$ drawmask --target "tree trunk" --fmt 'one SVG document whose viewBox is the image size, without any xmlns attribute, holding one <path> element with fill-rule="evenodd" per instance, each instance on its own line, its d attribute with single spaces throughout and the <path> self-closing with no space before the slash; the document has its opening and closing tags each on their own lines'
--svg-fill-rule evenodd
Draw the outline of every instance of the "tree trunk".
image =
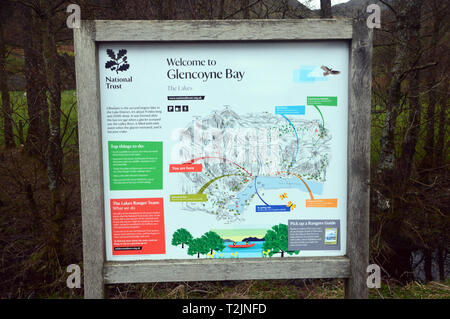
<svg viewBox="0 0 450 319">
<path fill-rule="evenodd" d="M 438 250 L 438 259 L 439 275 L 439 279 L 440 281 L 444 281 L 446 279 L 445 276 L 445 265 L 446 253 L 446 249 L 441 247 L 439 247 Z"/>
<path fill-rule="evenodd" d="M 6 68 L 6 52 L 5 47 L 4 32 L 2 22 L 3 17 L 1 7 L 0 5 L 0 86 L 2 105 L 3 129 L 4 141 L 6 149 L 7 148 L 15 147 L 13 131 L 12 111 L 11 107 L 9 90 L 7 80 L 8 82 L 8 76 Z"/>
<path fill-rule="evenodd" d="M 425 278 L 426 282 L 432 281 L 432 251 L 428 249 L 425 249 L 423 253 L 424 253 L 424 266 Z"/>
<path fill-rule="evenodd" d="M 432 167 L 435 162 L 434 159 L 435 135 L 435 111 L 437 99 L 437 91 L 435 87 L 437 84 L 436 75 L 437 77 L 437 67 L 434 67 L 429 70 L 428 83 L 428 105 L 426 115 L 426 133 L 424 147 L 424 158 L 421 165 L 424 169 Z M 434 15 L 433 32 L 431 42 L 431 47 L 430 58 L 432 62 L 437 61 L 437 48 L 439 40 L 440 21 L 439 14 L 434 10 Z M 428 180 L 425 182 L 429 182 L 429 178 Z"/>
<path fill-rule="evenodd" d="M 34 197 L 34 193 L 31 184 L 28 183 L 25 187 L 26 197 L 27 198 L 30 210 L 32 222 L 32 230 L 37 231 L 42 231 L 42 220 L 41 218 L 39 209 Z"/>
<path fill-rule="evenodd" d="M 405 135 L 405 140 L 403 144 L 402 154 L 399 162 L 398 171 L 400 174 L 399 178 L 408 185 L 411 174 L 411 171 L 413 166 L 414 156 L 416 152 L 416 146 L 419 138 L 422 107 L 420 101 L 420 70 L 414 70 L 411 74 L 409 93 L 409 126 L 408 131 Z M 409 67 L 414 69 L 421 55 L 422 48 L 420 36 L 421 20 L 421 15 L 423 0 L 414 0 L 410 2 L 409 17 L 413 17 L 412 19 L 408 19 L 408 32 L 410 33 L 408 36 L 408 43 L 409 61 L 410 59 Z"/>
<path fill-rule="evenodd" d="M 320 17 L 323 18 L 332 18 L 331 0 L 321 0 L 320 3 Z"/>
<path fill-rule="evenodd" d="M 243 18 L 246 19 L 250 19 L 250 9 L 249 4 L 250 6 L 250 0 L 243 0 L 242 3 L 242 8 L 244 9 L 243 12 Z"/>
<path fill-rule="evenodd" d="M 175 11 L 176 7 L 174 5 L 173 0 L 166 0 L 164 1 L 166 4 L 165 9 L 164 18 L 168 20 L 169 19 L 175 19 Z"/>
<path fill-rule="evenodd" d="M 164 4 L 163 0 L 155 0 L 156 4 L 157 19 L 160 20 L 164 20 Z"/>
<path fill-rule="evenodd" d="M 42 38 L 41 31 L 34 12 L 27 8 L 23 8 L 24 16 L 23 44 L 25 60 L 25 65 L 24 70 L 26 81 L 27 109 L 29 121 L 25 147 L 29 153 L 37 155 L 44 159 L 44 155 L 47 144 L 49 132 L 49 120 L 47 98 L 46 93 L 47 87 L 43 57 L 42 56 Z"/>
<path fill-rule="evenodd" d="M 219 3 L 219 8 L 218 19 L 224 19 L 224 16 L 225 0 L 220 0 Z"/>
<path fill-rule="evenodd" d="M 47 168 L 47 173 L 51 195 L 50 210 L 52 218 L 52 243 L 50 244 L 55 250 L 60 258 L 64 258 L 64 254 L 62 242 L 64 237 L 63 220 L 63 209 L 61 203 L 59 182 L 62 172 L 62 165 L 63 155 L 61 145 L 60 127 L 61 105 L 61 95 L 59 67 L 57 49 L 51 21 L 53 21 L 51 9 L 51 4 L 48 2 L 44 2 L 45 13 L 41 19 L 43 42 L 43 54 L 48 86 L 49 98 L 50 132 L 45 157 Z"/>
<path fill-rule="evenodd" d="M 447 115 L 448 105 L 448 99 L 449 79 L 447 78 L 443 86 L 442 90 L 442 94 L 440 100 L 439 124 L 438 127 L 438 136 L 435 149 L 435 157 L 434 155 L 435 163 L 435 167 L 441 166 L 444 160 L 446 147 L 445 143 L 446 139 L 445 138 L 447 134 L 446 130 L 447 130 L 448 119 Z"/>
<path fill-rule="evenodd" d="M 411 73 L 409 92 L 409 122 L 402 149 L 402 154 L 400 158 L 397 171 L 400 173 L 399 179 L 408 184 L 412 171 L 414 156 L 416 152 L 416 146 L 419 138 L 422 107 L 420 101 L 420 70 L 416 70 Z M 410 13 L 414 16 L 413 23 L 409 28 L 410 35 L 408 36 L 409 40 L 409 45 L 410 59 L 412 58 L 410 65 L 411 69 L 415 66 L 414 62 L 418 60 L 418 56 L 422 50 L 420 35 L 420 24 L 422 0 L 418 1 L 414 1 L 415 3 Z"/>
<path fill-rule="evenodd" d="M 402 7 L 396 17 L 397 20 L 396 31 L 398 39 L 392 72 L 392 78 L 389 91 L 388 104 L 386 107 L 386 116 L 380 139 L 380 160 L 377 167 L 377 172 L 380 176 L 382 182 L 386 185 L 393 185 L 394 180 L 401 181 L 405 181 L 409 180 L 414 155 L 420 129 L 420 124 L 421 108 L 419 98 L 420 76 L 419 70 L 411 71 L 411 77 L 409 95 L 410 110 L 409 115 L 409 131 L 403 144 L 403 151 L 400 160 L 396 162 L 394 136 L 397 118 L 401 102 L 401 85 L 408 71 L 413 69 L 420 53 L 421 46 L 419 37 L 420 29 L 420 14 L 423 0 L 413 0 L 408 2 Z M 399 171 L 395 170 L 397 167 Z"/>
<path fill-rule="evenodd" d="M 54 34 L 51 27 L 51 21 L 49 17 L 42 20 L 43 30 L 43 53 L 48 85 L 49 97 L 50 128 L 50 132 L 46 154 L 46 159 L 49 182 L 49 189 L 52 191 L 57 188 L 62 168 L 62 156 L 60 130 L 61 104 L 61 99 L 60 76 L 58 65 L 57 49 L 55 43 Z"/>
<path fill-rule="evenodd" d="M 396 45 L 396 50 L 393 62 L 393 66 L 391 72 L 391 80 L 388 95 L 385 118 L 380 138 L 380 158 L 377 167 L 377 174 L 379 174 L 381 179 L 384 184 L 391 184 L 395 166 L 396 158 L 395 153 L 394 136 L 398 113 L 400 105 L 401 95 L 402 74 L 407 56 L 407 48 L 408 44 L 407 29 L 405 21 L 407 12 L 403 6 L 400 13 L 397 17 L 396 31 L 398 39 Z"/>
<path fill-rule="evenodd" d="M 397 246 L 394 253 L 389 256 L 387 262 L 383 266 L 388 274 L 393 278 L 400 280 L 404 283 L 410 282 L 413 278 L 412 279 L 411 249 L 407 248 L 400 248 Z"/>
</svg>

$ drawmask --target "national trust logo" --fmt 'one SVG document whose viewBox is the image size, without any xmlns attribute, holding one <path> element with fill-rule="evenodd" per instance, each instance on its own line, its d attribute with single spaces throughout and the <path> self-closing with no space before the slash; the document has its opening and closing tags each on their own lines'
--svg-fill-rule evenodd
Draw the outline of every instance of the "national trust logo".
<svg viewBox="0 0 450 319">
<path fill-rule="evenodd" d="M 115 53 L 112 49 L 107 49 L 106 52 L 110 59 L 110 60 L 106 62 L 105 67 L 106 69 L 110 69 L 111 71 L 115 71 L 117 75 L 119 72 L 123 72 L 128 70 L 130 66 L 128 63 L 126 53 L 127 55 L 127 51 L 126 49 L 122 49 L 118 51 L 117 56 Z"/>
</svg>

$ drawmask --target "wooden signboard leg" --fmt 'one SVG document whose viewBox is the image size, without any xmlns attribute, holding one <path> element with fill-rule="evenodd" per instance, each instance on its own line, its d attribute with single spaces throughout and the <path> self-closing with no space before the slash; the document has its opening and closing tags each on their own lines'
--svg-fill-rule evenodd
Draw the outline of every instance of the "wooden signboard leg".
<svg viewBox="0 0 450 319">
<path fill-rule="evenodd" d="M 105 243 L 104 208 L 102 166 L 100 111 L 98 83 L 98 72 L 93 76 L 92 70 L 97 70 L 97 62 L 96 45 L 94 40 L 95 28 L 91 21 L 83 21 L 81 28 L 74 30 L 77 93 L 79 112 L 78 122 L 81 176 L 80 175 L 81 189 L 82 211 L 84 278 L 84 298 L 104 298 L 104 285 L 103 268 L 105 260 Z"/>
<path fill-rule="evenodd" d="M 366 269 L 369 262 L 369 203 L 370 189 L 369 185 L 370 177 L 370 140 L 371 84 L 372 30 L 367 27 L 365 19 L 360 19 L 354 21 L 353 36 L 351 46 L 349 90 L 348 165 L 347 249 L 347 254 L 350 260 L 350 276 L 345 283 L 345 298 L 367 298 L 368 294 Z"/>
</svg>

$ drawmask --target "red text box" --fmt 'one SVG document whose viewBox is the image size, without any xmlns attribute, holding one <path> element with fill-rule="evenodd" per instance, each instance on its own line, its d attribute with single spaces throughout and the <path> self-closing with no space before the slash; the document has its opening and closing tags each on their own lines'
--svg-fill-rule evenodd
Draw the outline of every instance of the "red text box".
<svg viewBox="0 0 450 319">
<path fill-rule="evenodd" d="M 164 214 L 163 198 L 134 198 L 130 199 L 110 199 L 111 211 L 112 245 L 113 255 L 134 255 L 157 254 L 165 254 Z"/>
<path fill-rule="evenodd" d="M 176 173 L 195 172 L 202 172 L 202 164 L 170 164 L 169 167 L 169 172 L 172 173 Z"/>
</svg>

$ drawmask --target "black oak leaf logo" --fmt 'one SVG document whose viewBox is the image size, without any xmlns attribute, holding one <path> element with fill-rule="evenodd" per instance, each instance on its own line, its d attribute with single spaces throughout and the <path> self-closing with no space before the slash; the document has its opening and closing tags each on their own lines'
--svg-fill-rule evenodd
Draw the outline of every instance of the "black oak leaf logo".
<svg viewBox="0 0 450 319">
<path fill-rule="evenodd" d="M 105 65 L 106 70 L 107 69 L 111 69 L 112 71 L 116 71 L 116 73 L 122 72 L 128 70 L 130 66 L 127 61 L 127 50 L 125 49 L 118 50 L 117 57 L 115 53 L 112 49 L 107 49 L 106 52 L 110 59 Z"/>
</svg>

